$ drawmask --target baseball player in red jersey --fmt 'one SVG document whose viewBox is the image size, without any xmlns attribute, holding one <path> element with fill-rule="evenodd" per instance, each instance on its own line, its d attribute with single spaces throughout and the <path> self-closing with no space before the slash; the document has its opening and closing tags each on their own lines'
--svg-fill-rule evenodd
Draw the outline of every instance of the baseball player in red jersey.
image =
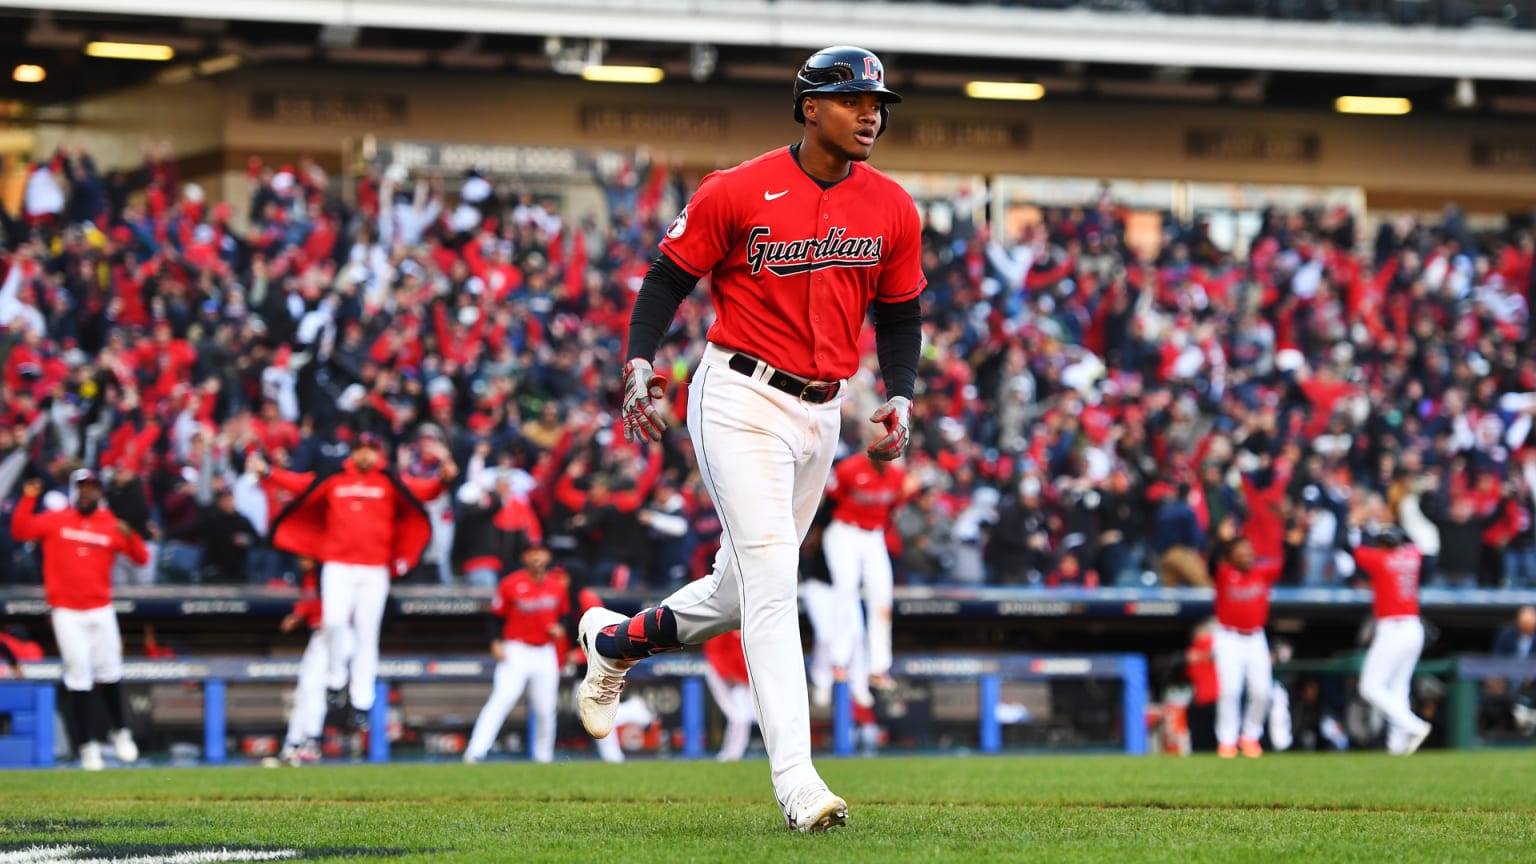
<svg viewBox="0 0 1536 864">
<path fill-rule="evenodd" d="M 323 612 L 317 575 L 312 562 L 301 562 L 303 572 L 300 597 L 292 611 L 280 624 L 280 631 L 288 634 L 303 624 L 312 631 L 301 660 L 285 742 L 278 758 L 284 763 L 295 766 L 319 761 L 321 754 L 320 739 L 323 733 L 327 708 L 326 687 L 329 659 L 328 639 L 322 628 Z M 350 628 L 343 643 L 350 652 Z"/>
<path fill-rule="evenodd" d="M 1215 578 L 1217 628 L 1212 645 L 1218 680 L 1216 731 L 1219 756 L 1232 759 L 1239 753 L 1256 759 L 1263 753 L 1259 741 L 1268 709 L 1273 670 L 1265 629 L 1269 612 L 1271 590 L 1283 570 L 1281 561 L 1257 565 L 1251 541 L 1241 537 L 1228 542 L 1221 550 Z M 1246 692 L 1246 706 L 1241 705 Z"/>
<path fill-rule="evenodd" d="M 328 658 L 327 689 L 335 692 L 348 685 L 357 728 L 366 730 L 368 713 L 373 704 L 378 660 L 380 629 L 392 576 L 402 575 L 418 563 L 431 539 L 431 524 L 421 501 L 437 497 L 457 471 L 451 459 L 443 459 L 439 478 L 401 477 L 383 467 L 382 440 L 369 433 L 363 433 L 339 471 L 326 476 L 288 471 L 270 466 L 258 452 L 249 457 L 248 468 L 273 486 L 296 496 L 272 523 L 270 530 L 273 547 L 322 562 L 320 580 L 323 615 L 322 632 L 326 634 Z"/>
<path fill-rule="evenodd" d="M 816 52 L 799 70 L 794 87 L 794 116 L 804 127 L 801 141 L 707 176 L 666 233 L 633 307 L 624 374 L 623 422 L 630 440 L 661 441 L 665 382 L 649 362 L 683 299 L 707 273 L 716 315 L 701 362 L 689 388 L 687 425 L 703 478 L 722 521 L 722 544 L 712 573 L 630 619 L 605 609 L 590 610 L 580 623 L 580 637 L 591 661 L 577 697 L 582 724 L 596 738 L 609 734 L 627 669 L 644 657 L 740 628 L 778 804 L 792 830 L 819 831 L 845 823 L 847 803 L 829 790 L 812 765 L 808 702 L 796 598 L 798 551 L 822 497 L 837 445 L 845 380 L 859 368 L 858 336 L 872 309 L 887 400 L 870 419 L 885 426 L 888 434 L 869 449 L 875 459 L 897 459 L 906 447 L 921 335 L 919 296 L 926 284 L 920 261 L 920 221 L 912 198 L 897 183 L 865 164 L 898 96 L 885 87 L 885 71 L 875 54 L 850 46 Z"/>
<path fill-rule="evenodd" d="M 867 453 L 856 453 L 836 465 L 827 491 L 832 503 L 832 520 L 823 533 L 823 546 L 836 598 L 834 637 L 830 651 L 834 667 L 849 668 L 854 655 L 855 621 L 859 616 L 859 591 L 862 584 L 866 604 L 865 627 L 868 643 L 869 684 L 887 689 L 894 685 L 889 675 L 892 663 L 891 613 L 893 594 L 893 575 L 885 532 L 893 511 L 903 497 L 905 473 L 896 465 L 870 458 Z M 862 681 L 853 683 L 857 690 L 868 686 Z"/>
<path fill-rule="evenodd" d="M 491 614 L 501 630 L 490 644 L 497 663 L 492 691 L 475 724 L 462 760 L 473 764 L 484 760 L 510 711 L 527 688 L 535 721 L 536 739 L 530 743 L 533 760 L 544 764 L 553 760 L 556 725 L 556 710 L 561 664 L 557 648 L 565 633 L 559 621 L 568 611 L 567 580 L 562 571 L 550 569 L 551 555 L 543 546 L 532 546 L 522 554 L 523 568 L 502 579 L 492 600 Z"/>
<path fill-rule="evenodd" d="M 748 672 L 739 631 L 729 631 L 705 642 L 703 651 L 709 666 L 705 678 L 710 691 L 726 720 L 718 762 L 739 761 L 746 752 L 756 717 L 753 705 Z"/>
<path fill-rule="evenodd" d="M 1411 755 L 1421 746 L 1431 729 L 1431 724 L 1413 713 L 1410 704 L 1410 691 L 1413 671 L 1423 649 L 1424 631 L 1419 615 L 1418 588 L 1423 556 L 1397 526 L 1390 526 L 1378 534 L 1374 545 L 1357 547 L 1354 554 L 1360 569 L 1369 577 L 1373 590 L 1374 634 L 1362 666 L 1359 681 L 1359 694 L 1385 716 L 1389 724 L 1387 747 L 1394 755 Z"/>
<path fill-rule="evenodd" d="M 119 760 L 128 764 L 137 760 L 139 751 L 125 722 L 120 684 L 122 673 L 122 642 L 115 612 L 111 605 L 111 571 L 119 552 L 141 567 L 148 561 L 148 551 L 139 535 L 102 505 L 102 485 L 94 473 L 82 468 L 71 475 L 70 482 L 77 491 L 76 505 L 44 514 L 35 512 L 43 488 L 40 480 L 27 481 L 12 517 L 11 532 L 17 542 L 39 541 L 43 558 L 45 598 L 51 609 L 51 621 L 60 652 L 68 704 L 65 714 L 72 742 L 85 770 L 100 770 L 105 766 L 98 731 L 105 725 Z"/>
</svg>

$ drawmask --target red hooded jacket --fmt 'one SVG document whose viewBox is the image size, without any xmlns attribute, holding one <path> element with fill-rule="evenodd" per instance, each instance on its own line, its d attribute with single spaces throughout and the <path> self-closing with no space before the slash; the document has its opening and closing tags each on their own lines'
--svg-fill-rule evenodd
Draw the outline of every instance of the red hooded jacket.
<svg viewBox="0 0 1536 864">
<path fill-rule="evenodd" d="M 385 470 L 362 472 L 349 458 L 338 472 L 324 477 L 274 468 L 267 482 L 298 495 L 273 521 L 270 538 L 274 546 L 294 554 L 326 562 L 389 567 L 395 578 L 417 565 L 431 540 L 431 522 L 420 499 L 436 497 L 442 490 L 438 480 L 403 479 Z"/>
</svg>

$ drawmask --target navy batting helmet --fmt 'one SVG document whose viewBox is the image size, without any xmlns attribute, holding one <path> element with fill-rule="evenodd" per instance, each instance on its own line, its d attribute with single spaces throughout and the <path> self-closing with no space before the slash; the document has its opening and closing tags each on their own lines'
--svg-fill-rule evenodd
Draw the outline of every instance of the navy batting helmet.
<svg viewBox="0 0 1536 864">
<path fill-rule="evenodd" d="M 880 134 L 884 134 L 889 118 L 888 104 L 902 102 L 901 96 L 885 87 L 885 68 L 876 54 L 861 48 L 850 46 L 832 46 L 817 52 L 807 59 L 797 74 L 794 89 L 794 118 L 797 123 L 804 123 L 803 100 L 806 95 L 829 93 L 875 93 L 882 99 Z"/>
</svg>

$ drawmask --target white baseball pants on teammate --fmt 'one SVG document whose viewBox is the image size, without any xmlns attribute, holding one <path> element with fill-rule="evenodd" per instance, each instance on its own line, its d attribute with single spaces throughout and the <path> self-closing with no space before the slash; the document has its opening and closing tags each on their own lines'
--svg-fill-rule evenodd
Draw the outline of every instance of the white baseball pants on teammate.
<svg viewBox="0 0 1536 864">
<path fill-rule="evenodd" d="M 710 691 L 726 720 L 721 749 L 717 757 L 719 762 L 739 761 L 745 753 L 749 743 L 752 728 L 756 721 L 751 690 L 748 684 L 728 682 L 711 668 L 706 670 L 705 678 Z"/>
<path fill-rule="evenodd" d="M 293 703 L 285 740 L 285 744 L 298 745 L 322 735 L 327 708 L 326 701 L 326 689 L 329 661 L 328 639 L 322 629 L 312 633 L 300 662 L 300 669 L 293 696 Z M 350 654 L 351 630 L 346 630 L 344 644 L 347 648 L 345 653 Z"/>
<path fill-rule="evenodd" d="M 892 661 L 891 636 L 891 609 L 893 594 L 893 572 L 883 530 L 870 530 L 833 519 L 823 533 L 823 546 L 836 597 L 836 626 L 832 648 L 832 663 L 847 668 L 853 663 L 855 635 L 848 625 L 858 618 L 866 619 L 860 629 L 868 635 L 869 674 L 877 676 L 889 675 Z M 866 614 L 861 615 L 858 602 L 861 586 L 866 603 Z"/>
<path fill-rule="evenodd" d="M 62 660 L 62 678 L 67 691 L 90 691 L 94 684 L 111 684 L 119 682 L 123 675 L 122 642 L 115 611 L 110 605 L 89 610 L 79 610 L 56 608 L 51 611 L 51 621 Z"/>
<path fill-rule="evenodd" d="M 1235 747 L 1240 737 L 1257 741 L 1261 737 L 1268 708 L 1273 672 L 1266 636 L 1262 630 L 1246 633 L 1219 625 L 1214 635 L 1213 650 L 1219 689 L 1217 704 L 1216 733 L 1219 745 Z M 1238 727 L 1241 707 L 1241 728 Z M 1243 704 L 1244 694 L 1248 700 Z"/>
<path fill-rule="evenodd" d="M 389 571 L 386 567 L 327 562 L 323 564 L 320 575 L 322 608 L 322 632 L 326 635 L 328 658 L 327 688 L 337 689 L 347 684 L 350 676 L 350 703 L 355 710 L 368 711 L 373 705 L 378 663 L 380 630 L 390 585 Z M 351 650 L 349 663 L 348 640 L 356 640 Z"/>
<path fill-rule="evenodd" d="M 739 626 L 776 795 L 782 806 L 801 786 L 821 781 L 811 761 L 808 693 L 799 629 L 797 582 L 799 549 L 819 505 L 830 471 L 841 426 L 840 396 L 817 406 L 763 384 L 773 370 L 761 362 L 751 378 L 728 367 L 730 353 L 710 344 L 689 388 L 688 425 L 703 480 L 708 486 L 722 524 L 721 546 L 712 574 L 687 585 L 662 602 L 675 614 L 679 640 L 694 645 Z"/>
<path fill-rule="evenodd" d="M 807 580 L 801 584 L 801 596 L 813 633 L 813 648 L 809 674 L 813 695 L 819 702 L 830 703 L 830 690 L 836 682 L 831 641 L 840 624 L 836 614 L 836 598 L 834 590 L 830 584 L 817 580 Z M 869 672 L 868 654 L 864 644 L 864 621 L 862 615 L 855 615 L 852 621 L 843 623 L 853 630 L 856 649 L 846 670 L 851 687 L 857 688 L 855 696 L 867 693 Z"/>
<path fill-rule="evenodd" d="M 488 753 L 506 718 L 526 688 L 529 694 L 530 710 L 535 719 L 535 739 L 530 744 L 532 757 L 535 762 L 547 763 L 553 760 L 556 726 L 556 707 L 559 685 L 559 663 L 554 644 L 535 646 L 517 641 L 503 641 L 504 659 L 496 665 L 492 692 L 476 721 L 466 751 L 466 756 L 481 760 Z"/>
<path fill-rule="evenodd" d="M 1270 703 L 1268 711 L 1268 731 L 1272 749 L 1278 752 L 1288 751 L 1293 744 L 1292 719 L 1288 692 L 1283 684 L 1276 680 L 1271 680 Z"/>
<path fill-rule="evenodd" d="M 655 716 L 643 698 L 635 696 L 622 700 L 618 706 L 614 723 L 615 734 L 611 734 L 595 741 L 600 758 L 608 763 L 621 763 L 625 761 L 620 730 L 626 727 L 647 728 L 654 721 Z"/>
<path fill-rule="evenodd" d="M 1408 747 L 1410 739 L 1427 731 L 1429 724 L 1412 712 L 1410 701 L 1412 674 L 1423 648 L 1424 632 L 1421 620 L 1416 616 L 1395 616 L 1377 620 L 1375 631 L 1362 666 L 1359 681 L 1360 696 L 1383 714 L 1389 724 L 1388 749 L 1394 753 L 1403 753 Z"/>
</svg>

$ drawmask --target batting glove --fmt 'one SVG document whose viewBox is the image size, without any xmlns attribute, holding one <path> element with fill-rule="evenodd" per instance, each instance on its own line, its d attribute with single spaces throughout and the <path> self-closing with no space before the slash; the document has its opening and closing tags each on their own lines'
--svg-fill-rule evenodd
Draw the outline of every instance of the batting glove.
<svg viewBox="0 0 1536 864">
<path fill-rule="evenodd" d="M 660 442 L 667 426 L 660 410 L 660 404 L 665 395 L 665 379 L 655 373 L 649 362 L 641 359 L 632 359 L 625 364 L 623 372 L 624 394 L 622 412 L 626 441 L 635 442 L 647 441 Z"/>
<path fill-rule="evenodd" d="M 897 396 L 887 401 L 870 417 L 870 421 L 883 424 L 887 431 L 886 436 L 869 448 L 867 452 L 872 459 L 883 461 L 892 461 L 902 456 L 907 446 L 910 432 L 911 402 L 909 398 Z"/>
</svg>

